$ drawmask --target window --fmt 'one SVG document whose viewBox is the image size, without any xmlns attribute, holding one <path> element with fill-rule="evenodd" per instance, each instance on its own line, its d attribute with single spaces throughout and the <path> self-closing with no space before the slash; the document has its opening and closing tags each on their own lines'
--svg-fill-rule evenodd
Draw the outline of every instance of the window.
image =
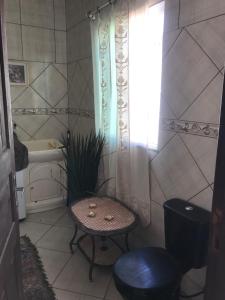
<svg viewBox="0 0 225 300">
<path fill-rule="evenodd" d="M 132 143 L 147 146 L 151 149 L 157 150 L 158 148 L 159 120 L 160 110 L 162 63 L 162 49 L 164 18 L 164 1 L 150 7 L 138 9 L 131 13 L 129 21 L 129 76 L 130 84 L 129 88 L 130 92 L 130 133 Z"/>
</svg>

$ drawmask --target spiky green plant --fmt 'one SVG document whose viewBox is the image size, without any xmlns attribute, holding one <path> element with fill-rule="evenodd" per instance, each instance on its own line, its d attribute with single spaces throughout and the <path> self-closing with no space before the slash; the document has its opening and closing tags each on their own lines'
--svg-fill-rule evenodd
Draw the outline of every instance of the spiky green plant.
<svg viewBox="0 0 225 300">
<path fill-rule="evenodd" d="M 69 202 L 89 195 L 96 194 L 98 189 L 97 184 L 98 180 L 98 176 L 99 166 L 101 158 L 102 152 L 105 142 L 104 136 L 100 133 L 96 135 L 92 130 L 90 133 L 85 136 L 79 134 L 71 133 L 69 139 L 66 137 L 63 138 L 63 142 L 66 148 L 62 149 L 63 153 L 65 162 L 65 170 L 67 174 L 68 182 L 68 186 Z"/>
</svg>

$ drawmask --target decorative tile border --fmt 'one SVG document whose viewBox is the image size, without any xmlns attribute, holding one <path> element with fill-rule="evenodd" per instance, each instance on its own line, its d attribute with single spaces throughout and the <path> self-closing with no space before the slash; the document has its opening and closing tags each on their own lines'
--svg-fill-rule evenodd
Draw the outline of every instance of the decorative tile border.
<svg viewBox="0 0 225 300">
<path fill-rule="evenodd" d="M 74 108 L 69 108 L 69 114 L 73 115 L 77 115 L 77 116 L 89 118 L 94 119 L 94 112 L 89 110 L 85 110 Z"/>
<path fill-rule="evenodd" d="M 171 119 L 162 119 L 161 122 L 161 129 L 170 131 L 175 132 L 187 134 L 202 136 L 217 139 L 219 134 L 219 125 L 215 124 L 198 122 L 196 121 L 179 120 Z"/>
<path fill-rule="evenodd" d="M 73 108 L 12 108 L 12 113 L 14 116 L 25 115 L 66 115 L 64 114 L 76 115 L 82 117 L 90 118 L 94 119 L 94 112 L 86 110 L 79 109 Z"/>
<path fill-rule="evenodd" d="M 68 114 L 68 108 L 12 108 L 12 114 L 15 115 L 55 115 L 64 114 Z"/>
<path fill-rule="evenodd" d="M 181 133 L 202 136 L 217 139 L 219 134 L 219 125 L 215 124 L 199 122 L 195 121 L 180 120 L 172 119 L 160 119 L 160 129 L 164 130 Z M 14 116 L 25 115 L 66 115 L 64 114 L 75 115 L 81 117 L 94 119 L 94 112 L 89 110 L 85 110 L 74 108 L 12 108 L 12 113 Z"/>
</svg>

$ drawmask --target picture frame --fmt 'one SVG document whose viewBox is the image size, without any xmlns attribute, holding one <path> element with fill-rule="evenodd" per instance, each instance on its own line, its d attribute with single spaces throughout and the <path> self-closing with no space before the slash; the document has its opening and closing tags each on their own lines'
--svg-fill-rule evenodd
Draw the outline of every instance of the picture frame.
<svg viewBox="0 0 225 300">
<path fill-rule="evenodd" d="M 23 63 L 9 62 L 8 66 L 9 70 L 9 75 L 10 85 L 23 86 L 27 86 L 28 84 L 27 63 Z"/>
</svg>

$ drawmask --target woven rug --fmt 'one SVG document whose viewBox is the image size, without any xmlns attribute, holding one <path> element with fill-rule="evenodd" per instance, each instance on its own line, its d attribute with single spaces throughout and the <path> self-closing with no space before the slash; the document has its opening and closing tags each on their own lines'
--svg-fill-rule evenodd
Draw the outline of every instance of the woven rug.
<svg viewBox="0 0 225 300">
<path fill-rule="evenodd" d="M 20 240 L 21 251 L 22 261 L 22 270 L 23 282 L 25 298 L 27 300 L 56 300 L 55 295 L 51 287 L 48 282 L 44 269 L 36 248 L 31 242 L 29 238 L 23 235 Z"/>
</svg>

